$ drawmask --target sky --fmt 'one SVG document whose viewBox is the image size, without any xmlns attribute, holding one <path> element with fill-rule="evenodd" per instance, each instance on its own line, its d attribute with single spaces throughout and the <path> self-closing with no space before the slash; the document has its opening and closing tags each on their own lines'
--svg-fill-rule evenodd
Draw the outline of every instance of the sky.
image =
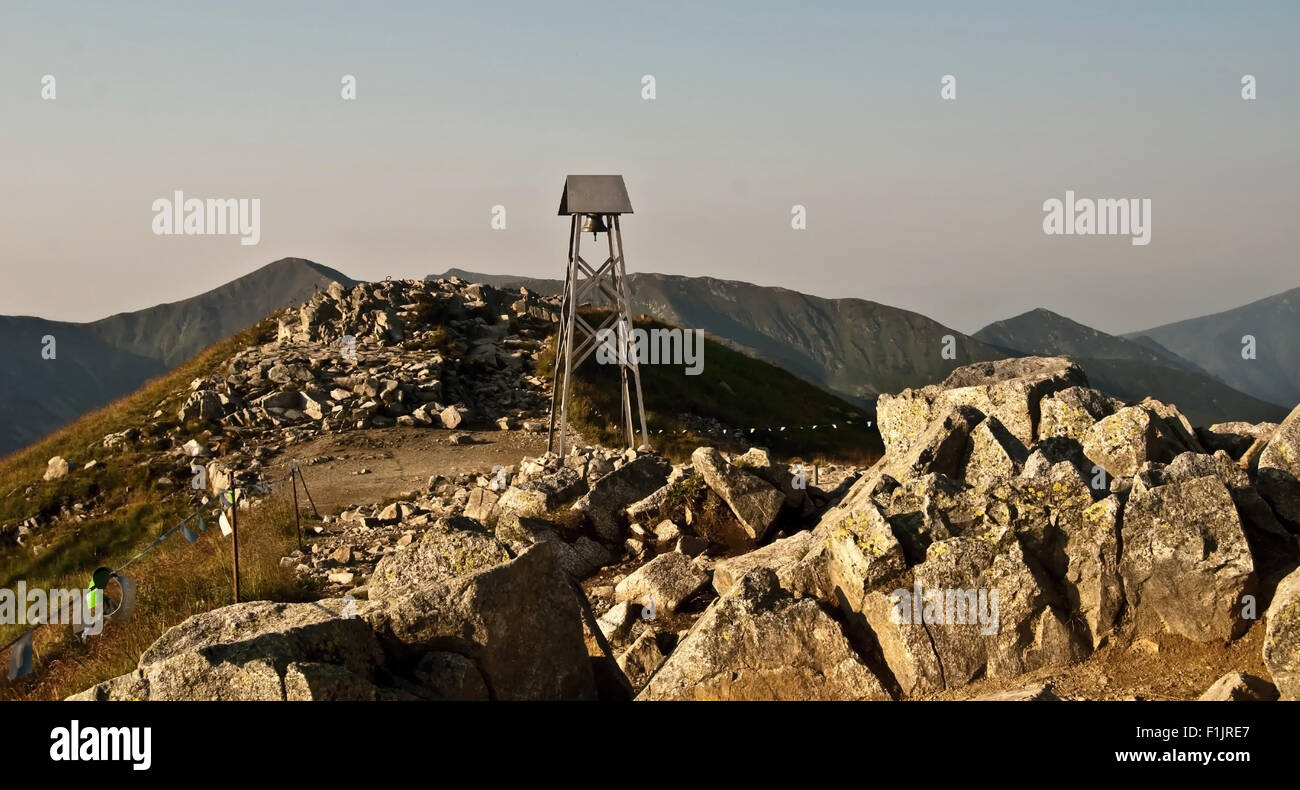
<svg viewBox="0 0 1300 790">
<path fill-rule="evenodd" d="M 0 313 L 83 321 L 193 296 L 286 256 L 309 258 L 359 279 L 421 277 L 450 268 L 562 278 L 569 223 L 555 214 L 566 173 L 622 173 L 635 209 L 622 223 L 628 270 L 736 279 L 829 297 L 856 297 L 914 310 L 965 333 L 1040 306 L 1116 334 L 1214 312 L 1300 286 L 1295 213 L 1300 156 L 1300 7 L 1290 2 L 710 3 L 56 2 L 0 7 Z M 1081 197 L 1151 199 L 1151 243 L 1135 247 L 1127 236 L 1046 235 L 1043 204 L 1069 190 Z M 153 202 L 179 190 L 188 197 L 260 199 L 260 243 L 243 246 L 236 236 L 156 235 Z M 1241 79 L 1254 75 L 1258 98 L 1243 101 Z M 955 77 L 956 100 L 940 98 L 944 74 Z M 806 230 L 790 227 L 795 204 L 806 207 Z M 356 78 L 356 99 L 341 98 L 343 75 Z M 505 207 L 506 229 L 492 228 L 493 206 Z M 55 76 L 55 99 L 41 98 L 45 75 Z M 645 75 L 654 76 L 655 98 L 642 98 Z"/>
</svg>

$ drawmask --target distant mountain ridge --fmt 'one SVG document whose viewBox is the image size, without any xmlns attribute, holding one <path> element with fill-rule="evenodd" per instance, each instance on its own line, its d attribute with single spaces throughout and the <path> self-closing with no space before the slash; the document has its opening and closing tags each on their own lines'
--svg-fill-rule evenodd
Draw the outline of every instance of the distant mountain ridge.
<svg viewBox="0 0 1300 790">
<path fill-rule="evenodd" d="M 941 381 L 954 367 L 971 362 L 1025 355 L 1068 356 L 1079 362 L 1095 387 L 1131 403 L 1148 396 L 1176 404 L 1195 423 L 1205 425 L 1232 420 L 1277 421 L 1286 415 L 1286 407 L 1232 388 L 1196 360 L 1185 357 L 1150 337 L 1132 339 L 1110 335 L 1041 308 L 990 325 L 968 337 L 920 314 L 860 299 L 824 299 L 784 289 L 710 278 L 632 272 L 627 278 L 633 312 L 645 313 L 680 326 L 703 329 L 731 345 L 772 362 L 826 389 L 870 406 L 878 394 Z M 453 276 L 503 287 L 525 287 L 543 293 L 560 293 L 562 280 L 484 274 L 452 268 L 432 278 Z M 944 335 L 953 335 L 957 360 L 943 360 L 940 355 Z"/>
<path fill-rule="evenodd" d="M 133 391 L 150 378 L 161 375 L 218 340 L 223 339 L 285 307 L 300 303 L 335 280 L 349 286 L 356 281 L 334 270 L 304 259 L 284 258 L 195 297 L 85 323 L 65 322 L 25 316 L 0 316 L 0 400 L 0 455 L 22 447 L 80 416 Z M 42 337 L 54 337 L 56 359 L 42 359 Z"/>
<path fill-rule="evenodd" d="M 1229 310 L 1156 327 L 1124 335 L 1137 342 L 1156 342 L 1173 352 L 1197 364 L 1230 386 L 1264 400 L 1283 406 L 1293 406 L 1300 401 L 1300 287 Z M 1244 339 L 1248 335 L 1255 341 L 1255 357 L 1249 360 L 1243 356 Z"/>
<path fill-rule="evenodd" d="M 1067 355 L 1079 361 L 1097 388 L 1130 402 L 1149 395 L 1176 405 L 1200 425 L 1232 420 L 1278 420 L 1300 396 L 1300 312 L 1300 288 L 1229 311 L 1119 337 L 1106 334 L 1042 309 L 992 324 L 969 337 L 921 314 L 860 298 L 826 299 L 789 290 L 715 278 L 636 273 L 628 275 L 633 310 L 679 326 L 700 329 L 733 347 L 773 363 L 826 390 L 871 408 L 877 395 L 942 381 L 956 366 L 1025 354 Z M 208 346 L 284 308 L 298 304 L 335 281 L 349 287 L 357 282 L 340 272 L 305 259 L 287 257 L 198 296 L 83 324 L 22 316 L 0 317 L 0 454 L 28 444 L 82 414 L 130 392 Z M 451 269 L 441 275 L 503 287 L 524 287 L 541 294 L 559 294 L 563 281 Z M 1258 360 L 1241 360 L 1241 335 L 1257 338 Z M 58 360 L 41 359 L 42 337 L 56 337 Z M 943 358 L 949 337 L 956 358 Z"/>
<path fill-rule="evenodd" d="M 955 368 L 971 362 L 1006 357 L 997 349 L 920 314 L 862 299 L 827 299 L 781 288 L 714 278 L 642 273 L 628 274 L 628 288 L 634 314 L 647 314 L 678 326 L 701 329 L 732 346 L 770 361 L 823 388 L 870 407 L 878 394 L 942 381 Z M 491 275 L 452 269 L 431 278 L 452 276 L 502 287 L 524 287 L 543 293 L 560 293 L 563 281 Z M 952 336 L 955 359 L 944 359 L 944 337 Z"/>
<path fill-rule="evenodd" d="M 1148 396 L 1176 405 L 1194 424 L 1205 425 L 1236 419 L 1253 422 L 1282 420 L 1289 410 L 1232 388 L 1209 373 L 1149 338 L 1142 342 L 1109 335 L 1048 310 L 1039 308 L 1011 318 L 993 323 L 974 333 L 976 338 L 1009 351 L 1023 354 L 1068 356 L 1080 364 L 1094 387 L 1131 403 Z"/>
</svg>

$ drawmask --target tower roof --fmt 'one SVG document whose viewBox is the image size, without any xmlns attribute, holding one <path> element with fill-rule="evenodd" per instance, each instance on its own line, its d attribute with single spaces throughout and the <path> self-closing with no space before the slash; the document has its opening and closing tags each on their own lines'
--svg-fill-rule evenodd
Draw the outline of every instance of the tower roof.
<svg viewBox="0 0 1300 790">
<path fill-rule="evenodd" d="M 587 214 L 616 214 L 633 213 L 624 181 L 622 175 L 568 175 L 566 179 L 558 213 L 560 215 Z"/>
</svg>

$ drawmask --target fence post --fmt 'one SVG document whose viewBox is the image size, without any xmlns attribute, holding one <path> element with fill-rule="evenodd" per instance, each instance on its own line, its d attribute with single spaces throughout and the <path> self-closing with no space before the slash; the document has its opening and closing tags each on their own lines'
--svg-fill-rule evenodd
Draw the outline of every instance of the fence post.
<svg viewBox="0 0 1300 790">
<path fill-rule="evenodd" d="M 300 466 L 296 460 L 294 462 L 294 468 L 298 475 L 298 479 L 301 481 L 304 492 L 308 499 L 316 518 L 319 519 L 320 515 L 314 503 L 304 477 L 301 475 Z"/>
<path fill-rule="evenodd" d="M 297 494 L 297 488 L 298 470 L 296 464 L 291 472 L 291 480 L 293 487 L 293 500 L 298 542 L 298 548 L 300 552 L 304 552 L 298 495 Z"/>
<path fill-rule="evenodd" d="M 240 604 L 240 582 L 239 559 L 238 528 L 238 488 L 231 487 L 231 522 L 233 538 L 233 553 L 234 557 L 233 568 L 234 602 Z"/>
</svg>

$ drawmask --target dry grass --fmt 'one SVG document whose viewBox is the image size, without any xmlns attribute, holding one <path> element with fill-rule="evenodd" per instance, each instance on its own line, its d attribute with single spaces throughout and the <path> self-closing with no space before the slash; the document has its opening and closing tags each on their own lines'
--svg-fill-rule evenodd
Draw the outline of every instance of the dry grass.
<svg viewBox="0 0 1300 790">
<path fill-rule="evenodd" d="M 106 623 L 102 634 L 83 640 L 72 635 L 68 626 L 48 625 L 37 630 L 32 673 L 25 678 L 0 686 L 0 699 L 50 700 L 63 698 L 107 679 L 133 670 L 141 653 L 166 630 L 191 616 L 233 603 L 233 544 L 213 523 L 192 545 L 179 532 L 124 571 L 137 583 L 138 595 L 133 616 L 128 623 Z M 315 596 L 297 580 L 292 570 L 279 567 L 279 559 L 296 548 L 297 540 L 291 500 L 286 492 L 267 497 L 239 515 L 241 600 L 312 600 Z M 90 567 L 83 574 L 67 574 L 41 585 L 69 589 L 88 585 Z M 5 641 L 23 629 L 10 626 Z"/>
<path fill-rule="evenodd" d="M 205 435 L 201 427 L 176 425 L 175 412 L 192 379 L 218 373 L 223 363 L 240 350 L 273 337 L 275 323 L 270 318 L 202 352 L 167 375 L 147 382 L 136 392 L 83 417 L 33 445 L 0 459 L 0 523 L 14 523 L 35 515 L 42 523 L 24 545 L 0 548 L 0 587 L 12 588 L 22 579 L 29 589 L 84 588 L 98 565 L 116 567 L 198 507 L 192 492 L 183 487 L 189 475 L 147 448 L 153 437 L 167 435 L 180 442 Z M 139 587 L 133 620 L 124 624 L 106 624 L 104 632 L 83 642 L 63 626 L 47 626 L 36 631 L 33 674 L 18 681 L 0 684 L 0 699 L 58 699 L 133 668 L 141 652 L 168 628 L 195 614 L 233 602 L 231 546 L 214 524 L 191 546 L 178 532 L 127 571 Z M 284 496 L 272 496 L 240 514 L 241 599 L 306 600 L 311 597 L 290 571 L 279 568 L 279 558 L 297 547 L 292 507 Z M 131 428 L 141 428 L 145 437 L 139 449 L 113 452 L 102 447 L 103 436 Z M 55 481 L 42 481 L 48 459 L 57 454 L 74 462 L 71 473 Z M 92 505 L 95 515 L 79 522 L 71 515 L 76 504 Z M 0 645 L 26 629 L 15 625 L 0 627 Z M 180 483 L 169 487 L 158 484 L 164 475 Z M 91 459 L 99 462 L 91 471 L 80 468 Z"/>
</svg>

